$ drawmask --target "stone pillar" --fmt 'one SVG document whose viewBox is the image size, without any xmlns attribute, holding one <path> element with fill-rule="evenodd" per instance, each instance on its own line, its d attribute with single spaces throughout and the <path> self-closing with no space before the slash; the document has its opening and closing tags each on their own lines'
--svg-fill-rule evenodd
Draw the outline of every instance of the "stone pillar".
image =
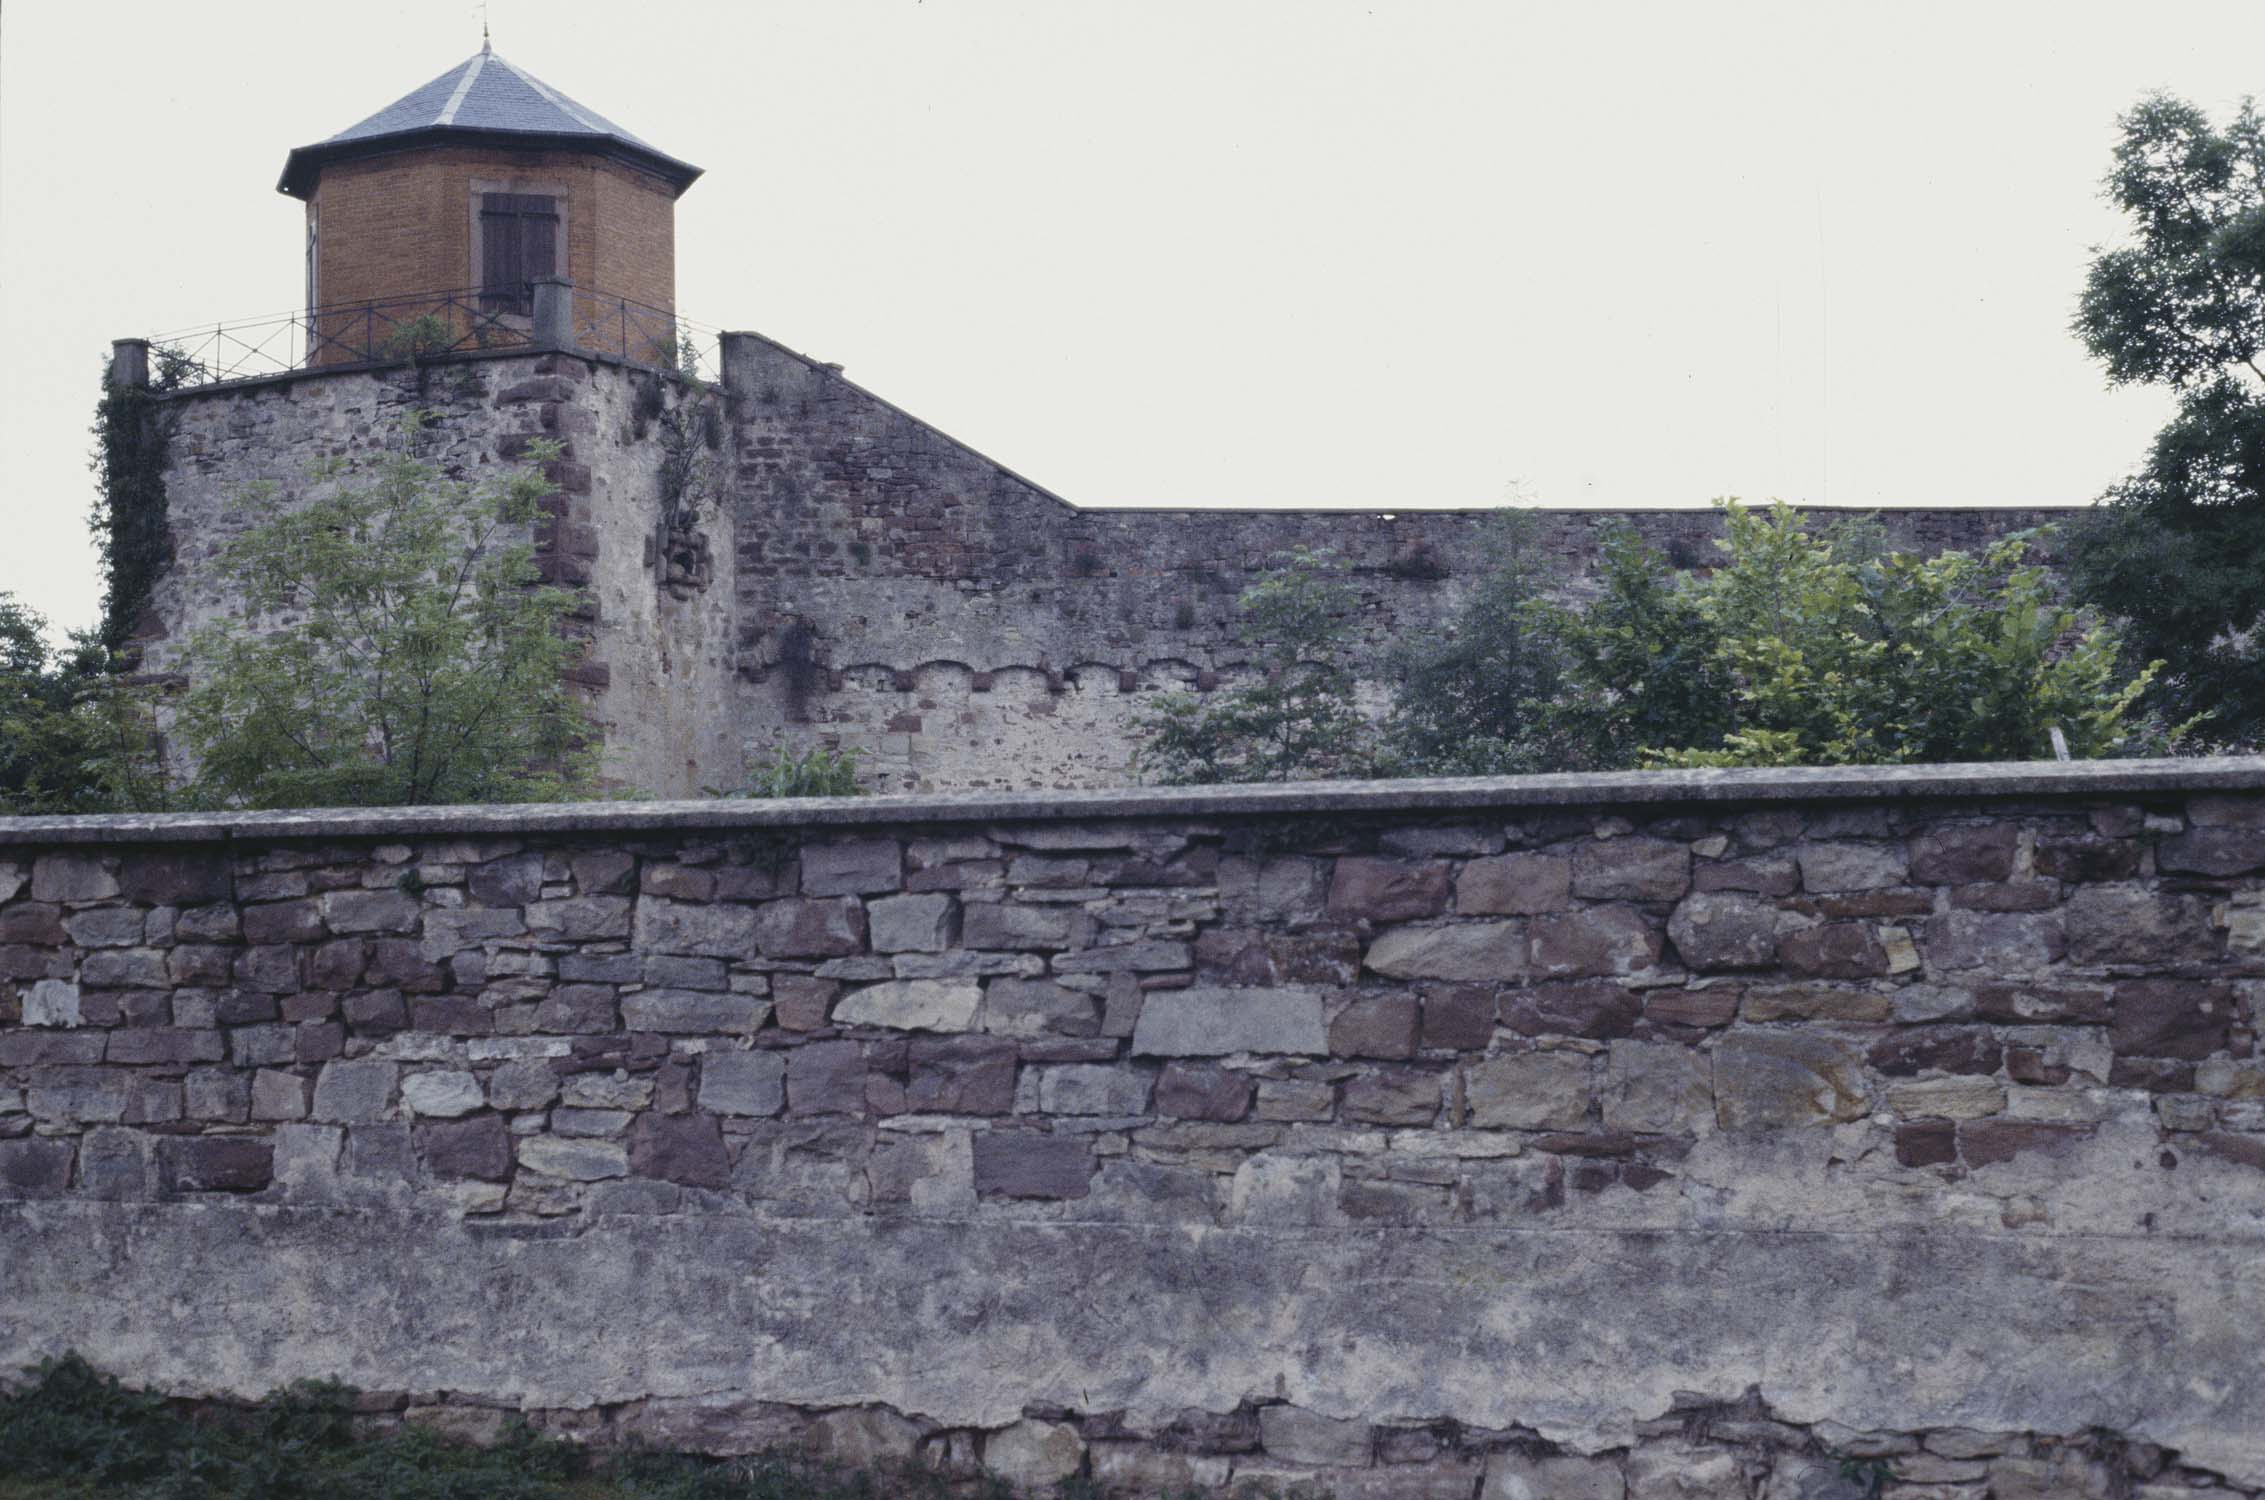
<svg viewBox="0 0 2265 1500">
<path fill-rule="evenodd" d="M 799 400 L 822 394 L 821 387 L 826 379 L 839 376 L 839 366 L 821 366 L 758 333 L 726 331 L 719 336 L 722 383 L 727 389 L 766 400 Z"/>
<path fill-rule="evenodd" d="M 743 392 L 753 391 L 755 369 L 760 356 L 758 345 L 762 341 L 760 336 L 752 333 L 727 331 L 719 334 L 721 382 L 725 388 Z"/>
<path fill-rule="evenodd" d="M 577 346 L 573 316 L 573 282 L 564 278 L 540 278 L 533 281 L 532 343 L 539 348 L 569 350 Z"/>
<path fill-rule="evenodd" d="M 149 361 L 150 343 L 146 339 L 129 338 L 114 340 L 108 382 L 113 388 L 142 389 L 149 385 Z"/>
</svg>

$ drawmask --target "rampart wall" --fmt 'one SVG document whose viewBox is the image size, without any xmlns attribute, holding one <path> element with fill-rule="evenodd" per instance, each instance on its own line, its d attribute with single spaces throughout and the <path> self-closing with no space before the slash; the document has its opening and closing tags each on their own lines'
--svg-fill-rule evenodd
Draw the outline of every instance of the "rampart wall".
<svg viewBox="0 0 2265 1500">
<path fill-rule="evenodd" d="M 2259 1494 L 2265 1473 L 2265 763 L 2249 760 L 1912 770 L 1686 773 L 1276 789 L 0 821 L 0 1365 L 73 1349 L 140 1382 L 185 1395 L 252 1394 L 294 1377 L 340 1375 L 378 1392 L 372 1410 L 480 1434 L 520 1411 L 563 1433 L 741 1451 L 781 1442 L 997 1470 L 1032 1486 L 1080 1473 L 1118 1495 L 1245 1479 L 1319 1483 L 1349 1497 L 1855 1497 L 1876 1460 L 1902 1500 Z"/>
<path fill-rule="evenodd" d="M 1235 627 L 1235 599 L 1275 559 L 1300 544 L 1345 556 L 1360 591 L 1358 646 L 1368 666 L 1389 642 L 1436 627 L 1484 565 L 1490 511 L 1143 511 L 1076 508 L 817 364 L 751 333 L 725 336 L 723 386 L 711 397 L 618 363 L 563 354 L 461 357 L 422 366 L 304 374 L 185 392 L 164 403 L 177 432 L 168 490 L 178 560 L 158 593 L 154 664 L 177 660 L 180 637 L 220 614 L 228 589 L 213 561 L 242 514 L 230 505 L 254 481 L 293 487 L 313 458 L 368 452 L 392 441 L 392 422 L 412 407 L 436 412 L 425 450 L 457 473 L 518 457 L 530 436 L 564 441 L 558 523 L 545 536 L 555 576 L 588 588 L 589 686 L 617 781 L 656 796 L 737 785 L 749 752 L 833 742 L 862 750 L 867 781 L 882 791 L 1108 786 L 1127 782 L 1135 714 L 1167 689 L 1209 690 L 1249 670 Z M 1710 511 L 1547 512 L 1542 541 L 1571 593 L 1584 588 L 1603 527 L 1624 520 L 1681 561 L 1704 561 L 1719 522 Z M 719 414 L 699 504 L 669 536 L 659 481 L 668 415 L 705 402 Z M 1897 542 L 1926 550 L 1975 545 L 2061 514 L 2034 510 L 1905 510 L 1882 516 Z"/>
</svg>

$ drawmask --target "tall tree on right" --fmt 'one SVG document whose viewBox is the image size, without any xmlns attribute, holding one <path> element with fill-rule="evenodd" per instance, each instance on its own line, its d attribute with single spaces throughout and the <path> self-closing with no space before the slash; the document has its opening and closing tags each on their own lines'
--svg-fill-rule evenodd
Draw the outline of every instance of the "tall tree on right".
<svg viewBox="0 0 2265 1500">
<path fill-rule="evenodd" d="M 2096 256 L 2073 325 L 2088 349 L 2105 363 L 2111 382 L 2165 384 L 2179 395 L 2179 413 L 2156 437 L 2143 465 L 2070 532 L 2069 571 L 2076 592 L 2088 602 L 2128 622 L 2123 639 L 2134 662 L 2165 661 L 2154 688 L 2158 708 L 2177 721 L 2205 715 L 2199 738 L 2237 748 L 2265 744 L 2265 123 L 2248 100 L 2222 130 L 2190 102 L 2155 94 L 2124 117 L 2106 193 L 2132 220 L 2131 241 Z"/>
</svg>

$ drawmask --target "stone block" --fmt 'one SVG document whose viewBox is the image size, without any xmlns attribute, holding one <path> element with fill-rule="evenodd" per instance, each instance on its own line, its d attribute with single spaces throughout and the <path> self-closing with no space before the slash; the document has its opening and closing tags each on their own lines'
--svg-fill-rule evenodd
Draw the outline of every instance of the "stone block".
<svg viewBox="0 0 2265 1500">
<path fill-rule="evenodd" d="M 110 899 L 120 894 L 119 884 L 101 855 L 61 852 L 40 855 L 34 860 L 30 896 L 37 902 L 71 903 Z"/>
<path fill-rule="evenodd" d="M 251 1120 L 267 1122 L 296 1121 L 306 1118 L 310 1105 L 311 1088 L 309 1080 L 295 1073 L 260 1068 L 252 1077 L 249 1110 Z"/>
<path fill-rule="evenodd" d="M 31 1137 L 11 1140 L 0 1140 L 0 1197 L 17 1199 L 59 1196 L 69 1188 L 75 1149 L 72 1140 Z"/>
<path fill-rule="evenodd" d="M 636 1174 L 688 1186 L 721 1189 L 731 1181 L 731 1161 L 717 1118 L 709 1113 L 665 1114 L 648 1110 L 637 1117 L 629 1136 L 629 1163 Z"/>
<path fill-rule="evenodd" d="M 75 1027 L 81 1024 L 82 1015 L 80 987 L 75 981 L 62 979 L 39 979 L 22 991 L 20 1003 L 21 1025 L 37 1027 Z"/>
<path fill-rule="evenodd" d="M 1492 984 L 1518 981 L 1529 972 L 1526 926 L 1522 921 L 1485 921 L 1433 927 L 1397 927 L 1384 932 L 1370 945 L 1364 961 L 1370 971 L 1396 978 L 1435 979 Z"/>
<path fill-rule="evenodd" d="M 1574 895 L 1593 900 L 1675 901 L 1681 898 L 1690 886 L 1691 852 L 1685 843 L 1634 836 L 1579 844 L 1572 854 L 1571 884 Z"/>
<path fill-rule="evenodd" d="M 887 1467 L 912 1459 L 922 1435 L 921 1427 L 901 1416 L 879 1408 L 848 1408 L 824 1413 L 810 1425 L 811 1446 L 843 1466 L 867 1469 Z"/>
<path fill-rule="evenodd" d="M 1734 892 L 1702 892 L 1688 897 L 1677 906 L 1668 921 L 1667 934 L 1681 960 L 1693 970 L 1708 971 L 1766 967 L 1775 962 L 1781 915 L 1773 902 Z"/>
<path fill-rule="evenodd" d="M 585 895 L 554 900 L 530 902 L 523 909 L 526 926 L 533 932 L 577 942 L 630 938 L 634 929 L 633 902 L 625 896 Z"/>
<path fill-rule="evenodd" d="M 1908 877 L 1908 861 L 1905 849 L 1894 845 L 1850 842 L 1821 842 L 1802 846 L 1795 851 L 1803 889 L 1813 893 L 1865 891 L 1902 885 Z"/>
<path fill-rule="evenodd" d="M 942 952 L 956 941 L 958 930 L 957 901 L 947 893 L 893 895 L 866 903 L 871 947 L 877 953 L 920 952 Z"/>
<path fill-rule="evenodd" d="M 1875 1022 L 1890 1020 L 1895 1008 L 1892 996 L 1868 990 L 1819 984 L 1756 986 L 1747 990 L 1739 1014 L 1749 1023 L 1795 1020 Z"/>
<path fill-rule="evenodd" d="M 1226 1069 L 1175 1062 L 1166 1064 L 1155 1084 L 1154 1104 L 1157 1114 L 1172 1118 L 1224 1122 L 1240 1121 L 1249 1114 L 1255 1085 L 1249 1076 Z"/>
<path fill-rule="evenodd" d="M 786 1081 L 788 1110 L 791 1115 L 862 1113 L 865 1107 L 866 1065 L 861 1045 L 847 1040 L 809 1043 L 788 1053 Z"/>
<path fill-rule="evenodd" d="M 771 1013 L 770 1001 L 737 993 L 665 989 L 632 992 L 621 999 L 621 1011 L 626 1029 L 671 1034 L 718 1034 L 749 1035 L 760 1029 Z"/>
<path fill-rule="evenodd" d="M 389 1114 L 398 1070 L 394 1062 L 378 1059 L 332 1061 L 322 1067 L 315 1086 L 312 1116 L 320 1122 L 354 1124 L 382 1120 Z"/>
<path fill-rule="evenodd" d="M 1851 1045 L 1802 1032 L 1739 1032 L 1725 1037 L 1714 1053 L 1717 1123 L 1725 1130 L 1769 1129 L 1845 1122 L 1862 1117 L 1869 1103 L 1861 1058 Z"/>
<path fill-rule="evenodd" d="M 2220 878 L 2245 875 L 2265 868 L 2265 828 L 2203 827 L 2163 840 L 2156 848 L 2157 868 L 2166 873 L 2189 874 Z"/>
<path fill-rule="evenodd" d="M 918 979 L 889 981 L 850 991 L 835 1004 L 832 1018 L 837 1025 L 885 1027 L 902 1030 L 961 1031 L 971 1028 L 983 999 L 982 987 L 975 981 Z"/>
<path fill-rule="evenodd" d="M 347 890 L 328 893 L 319 899 L 324 923 L 334 934 L 409 934 L 417 932 L 421 911 L 418 899 L 398 891 L 374 890 Z"/>
<path fill-rule="evenodd" d="M 1418 1037 L 1418 1002 L 1414 995 L 1385 995 L 1357 999 L 1340 1012 L 1329 1026 L 1329 1050 L 1333 1056 L 1362 1058 L 1405 1059 L 1414 1055 Z"/>
<path fill-rule="evenodd" d="M 2008 821 L 1986 824 L 1944 824 L 1928 829 L 1908 841 L 1908 878 L 1918 884 L 1953 885 L 2005 881 L 2011 874 L 2020 831 Z"/>
<path fill-rule="evenodd" d="M 1458 913 L 1480 915 L 1529 915 L 1562 911 L 1569 906 L 1572 868 L 1568 857 L 1550 854 L 1514 853 L 1468 861 L 1456 879 L 1455 908 Z"/>
<path fill-rule="evenodd" d="M 1414 1127 L 1431 1125 L 1442 1107 L 1442 1079 L 1436 1074 L 1408 1069 L 1383 1069 L 1347 1080 L 1342 1087 L 1342 1117 L 1349 1123 Z"/>
<path fill-rule="evenodd" d="M 901 845 L 893 838 L 862 838 L 806 844 L 800 854 L 802 894 L 817 897 L 879 894 L 903 889 L 903 862 Z"/>
<path fill-rule="evenodd" d="M 116 874 L 120 892 L 127 900 L 144 906 L 197 906 L 229 900 L 234 890 L 230 864 L 227 856 L 191 852 L 149 851 L 122 854 Z"/>
<path fill-rule="evenodd" d="M 545 856 L 536 852 L 519 852 L 484 861 L 466 871 L 466 891 L 471 901 L 480 906 L 495 908 L 523 907 L 539 899 L 544 881 Z"/>
<path fill-rule="evenodd" d="M 1464 1067 L 1464 1094 L 1469 1123 L 1478 1128 L 1573 1130 L 1587 1123 L 1591 1064 L 1585 1056 L 1568 1052 L 1538 1052 L 1498 1057 Z"/>
<path fill-rule="evenodd" d="M 1194 960 L 1190 944 L 1174 940 L 1143 940 L 1061 953 L 1052 960 L 1052 967 L 1057 974 L 1159 973 L 1190 968 Z"/>
<path fill-rule="evenodd" d="M 616 991 L 611 985 L 573 983 L 558 985 L 537 1004 L 534 1016 L 534 1029 L 540 1033 L 573 1035 L 605 1034 L 616 1030 Z M 669 1002 L 663 1000 L 657 1010 L 665 1011 Z M 634 1026 L 630 1029 L 661 1029 Z"/>
<path fill-rule="evenodd" d="M 538 1135 L 522 1138 L 517 1143 L 517 1159 L 523 1169 L 547 1176 L 570 1181 L 595 1181 L 628 1175 L 630 1165 L 626 1149 L 616 1142 Z"/>
<path fill-rule="evenodd" d="M 1714 1122 L 1712 1059 L 1707 1053 L 1680 1044 L 1617 1040 L 1611 1044 L 1602 1101 L 1602 1121 L 1608 1131 L 1645 1133 L 1690 1134 L 1711 1128 Z"/>
<path fill-rule="evenodd" d="M 984 1468 L 1021 1491 L 1036 1492 L 1075 1476 L 1084 1464 L 1085 1444 L 1076 1427 L 1066 1423 L 1027 1419 L 986 1437 L 982 1447 Z"/>
<path fill-rule="evenodd" d="M 427 1170 L 437 1177 L 497 1182 L 509 1179 L 513 1155 L 511 1138 L 501 1115 L 489 1114 L 470 1119 L 421 1123 L 414 1130 L 415 1147 Z"/>
<path fill-rule="evenodd" d="M 1564 1036 L 1602 1039 L 1629 1034 L 1642 1014 L 1642 1001 L 1637 994 L 1607 981 L 1540 985 L 1503 996 L 1501 1007 L 1503 1024 L 1525 1036 Z"/>
<path fill-rule="evenodd" d="M 913 1112 L 982 1115 L 1004 1115 L 1014 1108 L 1018 1055 L 1014 1042 L 985 1035 L 914 1039 L 906 1050 L 909 1073 L 904 1095 L 905 1107 Z"/>
<path fill-rule="evenodd" d="M 1628 974 L 1652 967 L 1661 955 L 1661 935 L 1641 913 L 1626 906 L 1593 906 L 1561 914 L 1534 918 L 1531 927 L 1533 970 L 1547 976 L 1574 978 Z"/>
<path fill-rule="evenodd" d="M 1101 1004 L 1092 996 L 1048 981 L 998 977 L 986 982 L 976 1024 L 985 1032 L 1009 1037 L 1034 1038 L 1050 1036 L 1089 1037 L 1099 1034 Z"/>
<path fill-rule="evenodd" d="M 1992 1078 L 1954 1077 L 1890 1084 L 1886 1091 L 1886 1101 L 1891 1112 L 1902 1118 L 1978 1119 L 2002 1113 L 2005 1105 L 2004 1086 Z"/>
<path fill-rule="evenodd" d="M 1059 951 L 1085 943 L 1090 922 L 1084 913 L 1073 907 L 1058 905 L 1030 905 L 1019 902 L 969 902 L 963 907 L 960 942 L 967 948 L 980 950 Z"/>
<path fill-rule="evenodd" d="M 2124 963 L 2152 965 L 2181 960 L 2203 960 L 2215 957 L 2215 936 L 2209 926 L 2209 904 L 2197 896 L 2155 890 L 2139 885 L 2096 885 L 2074 891 L 2062 908 L 2068 956 L 2080 963 Z"/>
<path fill-rule="evenodd" d="M 1263 1151 L 1244 1160 L 1236 1169 L 1228 1192 L 1227 1223 L 1296 1228 L 1342 1224 L 1346 1218 L 1340 1206 L 1344 1185 L 1342 1166 L 1335 1156 L 1305 1156 Z"/>
<path fill-rule="evenodd" d="M 1218 1056 L 1239 1053 L 1322 1055 L 1328 1051 L 1321 997 L 1316 992 L 1283 988 L 1229 988 L 1196 986 L 1156 992 L 1146 995 L 1133 1037 L 1132 1052 L 1149 1056 Z"/>
<path fill-rule="evenodd" d="M 400 1080 L 400 1097 L 404 1109 L 413 1115 L 440 1118 L 457 1118 L 484 1107 L 486 1100 L 479 1079 L 467 1070 L 441 1069 L 411 1073 Z"/>
<path fill-rule="evenodd" d="M 732 958 L 750 958 L 757 950 L 758 913 L 752 908 L 734 905 L 682 902 L 648 895 L 637 902 L 634 923 L 634 941 L 638 951 L 648 954 L 675 954 Z"/>
<path fill-rule="evenodd" d="M 2226 985 L 2175 979 L 2144 979 L 2121 982 L 2113 987 L 2113 1018 L 2108 1037 L 2117 1054 L 2199 1061 L 2227 1047 L 2235 1010 L 2232 989 Z"/>
<path fill-rule="evenodd" d="M 779 1052 L 709 1052 L 700 1061 L 699 1108 L 721 1115 L 768 1117 L 778 1114 L 784 1106 L 787 1058 Z"/>
<path fill-rule="evenodd" d="M 865 948 L 866 920 L 863 908 L 855 899 L 837 898 L 818 900 L 788 899 L 766 902 L 758 911 L 754 934 L 754 948 L 769 958 L 829 958 L 861 953 Z"/>
<path fill-rule="evenodd" d="M 1130 1117 L 1148 1114 L 1153 1084 L 1149 1075 L 1122 1066 L 1094 1064 L 1050 1067 L 1038 1071 L 1038 1101 L 1041 1114 L 1069 1116 Z"/>
<path fill-rule="evenodd" d="M 1573 1457 L 1530 1457 L 1512 1450 L 1490 1454 L 1479 1500 L 1625 1500 L 1626 1486 L 1619 1465 L 1611 1460 Z"/>
<path fill-rule="evenodd" d="M 1092 1143 L 1083 1136 L 1058 1136 L 1023 1130 L 990 1130 L 973 1137 L 974 1182 L 978 1193 L 1017 1198 L 1054 1199 L 1080 1199 L 1088 1196 L 1093 1166 Z"/>
<path fill-rule="evenodd" d="M 228 1136 L 165 1137 L 158 1143 L 159 1180 L 163 1191 L 250 1193 L 265 1189 L 273 1179 L 273 1147 L 268 1141 Z"/>
<path fill-rule="evenodd" d="M 2005 1052 L 1994 1031 L 1977 1026 L 1933 1025 L 1900 1029 L 1884 1037 L 1871 1048 L 1867 1060 L 1876 1069 L 1892 1076 L 1907 1076 L 1925 1072 L 1964 1074 L 1995 1074 Z"/>
<path fill-rule="evenodd" d="M 1270 1459 L 1303 1466 L 1364 1467 L 1371 1461 L 1371 1437 L 1369 1425 L 1364 1421 L 1335 1419 L 1295 1405 L 1281 1404 L 1262 1407 L 1259 1416 L 1262 1448 Z"/>
<path fill-rule="evenodd" d="M 1341 918 L 1391 922 L 1439 915 L 1446 909 L 1450 893 L 1449 867 L 1443 861 L 1386 859 L 1348 856 L 1336 860 L 1326 904 L 1327 913 Z"/>
<path fill-rule="evenodd" d="M 1896 1160 L 1907 1169 L 1954 1163 L 1958 1155 L 1956 1124 L 1946 1118 L 1897 1124 L 1894 1136 Z"/>
<path fill-rule="evenodd" d="M 1849 979 L 1883 976 L 1890 972 L 1890 958 L 1878 932 L 1868 923 L 1842 921 L 1823 924 L 1781 934 L 1778 945 L 1779 962 L 1788 973 L 1811 977 Z"/>
</svg>

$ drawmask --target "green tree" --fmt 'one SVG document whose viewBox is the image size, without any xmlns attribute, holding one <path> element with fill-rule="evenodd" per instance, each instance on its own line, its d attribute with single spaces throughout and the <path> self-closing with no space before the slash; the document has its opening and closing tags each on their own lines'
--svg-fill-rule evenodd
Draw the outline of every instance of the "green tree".
<svg viewBox="0 0 2265 1500">
<path fill-rule="evenodd" d="M 1252 647 L 1256 680 L 1208 698 L 1184 692 L 1165 694 L 1135 724 L 1144 738 L 1134 762 L 1141 775 L 1168 783 L 1266 782 L 1363 774 L 1369 767 L 1366 722 L 1356 707 L 1351 632 L 1359 597 L 1343 559 L 1300 548 L 1239 596 L 1241 635 Z"/>
<path fill-rule="evenodd" d="M 286 499 L 257 486 L 238 499 L 245 511 L 271 515 L 228 544 L 223 565 L 244 612 L 196 634 L 187 651 L 190 686 L 180 702 L 176 728 L 197 765 L 195 795 L 204 803 L 261 807 L 543 800 L 585 793 L 591 781 L 590 726 L 563 674 L 580 650 L 561 630 L 577 595 L 542 582 L 530 537 L 550 489 L 540 467 L 557 456 L 556 444 L 534 444 L 526 463 L 476 483 L 452 479 L 408 451 L 390 452 L 365 469 L 329 462 L 310 474 L 311 497 Z M 413 450 L 423 422 L 412 420 L 402 438 Z"/>
<path fill-rule="evenodd" d="M 860 752 L 856 747 L 834 748 L 814 746 L 797 755 L 783 744 L 774 744 L 766 753 L 748 760 L 746 786 L 722 795 L 753 799 L 860 796 L 865 792 L 856 775 Z"/>
<path fill-rule="evenodd" d="M 1676 573 L 1628 527 L 1605 534 L 1597 596 L 1581 609 L 1543 598 L 1524 562 L 1480 587 L 1437 639 L 1397 655 L 1397 768 L 1418 773 L 1626 768 L 1643 765 L 1843 764 L 2039 758 L 2052 755 L 2050 731 L 2057 726 L 2077 757 L 2126 752 L 2149 731 L 2134 709 L 2150 675 L 2123 666 L 2119 636 L 2061 601 L 2046 570 L 2023 562 L 2032 540 L 2015 537 L 1979 555 L 1953 552 L 1926 559 L 1887 548 L 1876 525 L 1845 525 L 1814 533 L 1786 506 L 1758 512 L 1725 502 L 1721 557 L 1711 570 Z"/>
<path fill-rule="evenodd" d="M 155 809 L 165 806 L 167 793 L 153 723 L 141 698 L 112 670 L 108 653 L 92 633 L 76 636 L 68 653 L 52 654 L 46 642 L 44 619 L 10 595 L 0 593 L 0 813 L 56 814 Z"/>
<path fill-rule="evenodd" d="M 2129 661 L 2165 660 L 2154 690 L 2156 704 L 2174 720 L 2208 714 L 2207 735 L 2234 745 L 2256 746 L 2265 736 L 2265 351 L 2265 123 L 2247 100 L 2223 130 L 2191 103 L 2157 94 L 2123 117 L 2105 192 L 2132 222 L 2130 243 L 2098 254 L 2091 268 L 2073 327 L 2116 384 L 2155 383 L 2176 392 L 2180 406 L 2136 473 L 2110 490 L 2103 505 L 2070 530 L 2071 583 L 2079 598 L 2124 621 Z"/>
</svg>

